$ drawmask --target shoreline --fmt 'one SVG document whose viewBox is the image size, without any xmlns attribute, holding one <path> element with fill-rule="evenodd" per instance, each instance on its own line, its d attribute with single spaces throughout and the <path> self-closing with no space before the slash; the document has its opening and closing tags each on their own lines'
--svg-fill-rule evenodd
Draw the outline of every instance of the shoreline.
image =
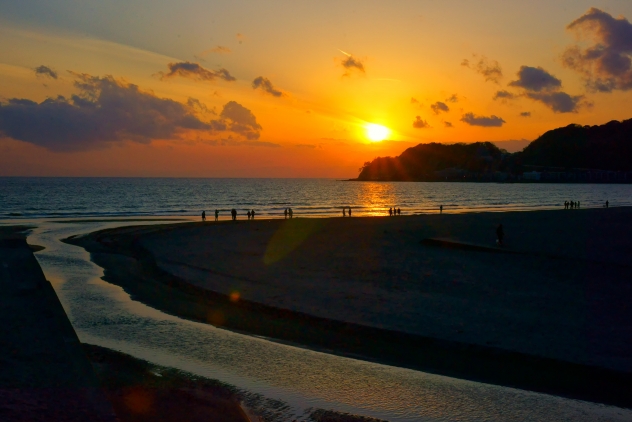
<svg viewBox="0 0 632 422">
<path fill-rule="evenodd" d="M 236 302 L 232 301 L 230 295 L 203 288 L 160 268 L 154 255 L 144 247 L 139 239 L 155 234 L 163 235 L 183 228 L 200 229 L 214 225 L 214 222 L 128 227 L 108 229 L 77 238 L 70 238 L 63 241 L 83 247 L 91 253 L 92 260 L 105 269 L 104 280 L 121 286 L 137 300 L 174 315 L 219 326 L 240 332 L 267 337 L 273 341 L 278 341 L 325 352 L 445 375 L 626 407 L 632 407 L 632 373 L 623 371 L 509 350 L 492 346 L 468 343 L 331 319 L 264 304 L 242 298 Z M 236 223 L 264 226 L 271 222 L 283 224 L 283 220 L 269 220 L 262 219 L 252 222 L 240 221 Z M 218 226 L 232 223 L 222 222 Z"/>
</svg>

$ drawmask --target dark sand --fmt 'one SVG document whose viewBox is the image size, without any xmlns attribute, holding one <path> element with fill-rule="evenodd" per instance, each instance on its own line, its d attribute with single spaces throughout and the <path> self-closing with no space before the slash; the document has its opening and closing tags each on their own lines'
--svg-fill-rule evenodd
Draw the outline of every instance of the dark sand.
<svg viewBox="0 0 632 422">
<path fill-rule="evenodd" d="M 99 388 L 97 380 L 76 336 L 52 287 L 46 280 L 23 235 L 17 232 L 29 227 L 1 227 L 0 232 L 0 420 L 4 422 L 15 421 L 116 421 L 113 409 Z"/>
<path fill-rule="evenodd" d="M 371 218 L 339 218 L 197 223 L 112 229 L 69 241 L 91 250 L 93 259 L 106 269 L 106 279 L 121 285 L 139 299 L 175 314 L 236 329 L 385 362 L 433 372 L 632 407 L 632 208 L 598 209 Z M 506 253 L 495 253 L 495 226 L 501 221 L 506 229 Z M 470 245 L 462 247 L 422 242 L 432 237 Z"/>
</svg>

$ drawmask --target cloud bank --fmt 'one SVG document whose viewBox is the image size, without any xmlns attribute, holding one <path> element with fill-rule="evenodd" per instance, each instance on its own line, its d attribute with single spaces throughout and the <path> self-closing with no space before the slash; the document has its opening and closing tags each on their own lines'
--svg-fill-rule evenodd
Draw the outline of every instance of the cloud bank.
<svg viewBox="0 0 632 422">
<path fill-rule="evenodd" d="M 494 115 L 488 117 L 486 116 L 479 116 L 472 113 L 465 113 L 460 120 L 472 126 L 491 127 L 499 127 L 506 123 L 503 119 Z"/>
<path fill-rule="evenodd" d="M 346 70 L 343 76 L 350 76 L 355 73 L 360 74 L 365 74 L 366 72 L 364 64 L 361 60 L 357 58 L 352 55 L 341 50 L 338 50 L 346 56 L 345 59 L 340 61 L 341 66 Z"/>
<path fill-rule="evenodd" d="M 112 76 L 98 77 L 82 74 L 73 74 L 79 93 L 68 98 L 62 96 L 47 99 L 39 103 L 26 99 L 11 99 L 0 104 L 0 132 L 8 137 L 43 147 L 53 151 L 71 151 L 99 149 L 118 142 L 129 141 L 147 144 L 156 139 L 181 139 L 182 135 L 190 131 L 209 133 L 232 133 L 250 140 L 258 140 L 261 128 L 250 110 L 233 101 L 228 102 L 223 108 L 219 119 L 207 120 L 199 114 L 201 105 L 193 99 L 187 105 L 170 99 L 156 97 L 153 93 L 140 90 L 137 85 L 117 81 Z"/>
<path fill-rule="evenodd" d="M 584 38 L 588 35 L 593 44 L 586 48 L 576 45 L 568 48 L 562 55 L 562 61 L 565 66 L 581 73 L 584 77 L 587 86 L 591 91 L 608 92 L 615 90 L 632 90 L 632 24 L 624 17 L 616 18 L 596 8 L 591 8 L 588 12 L 568 25 L 567 29 L 576 33 L 580 38 Z"/>
<path fill-rule="evenodd" d="M 227 81 L 235 81 L 236 79 L 226 69 L 222 68 L 218 70 L 209 70 L 196 63 L 186 61 L 184 62 L 174 62 L 168 64 L 169 72 L 165 73 L 159 71 L 160 79 L 167 79 L 177 77 L 182 77 L 198 81 L 213 81 L 217 79 L 221 79 Z"/>
<path fill-rule="evenodd" d="M 58 79 L 58 73 L 53 70 L 49 67 L 42 65 L 37 67 L 34 70 L 36 75 L 39 76 L 44 76 L 49 77 L 53 79 Z"/>
<path fill-rule="evenodd" d="M 275 97 L 281 97 L 286 95 L 285 93 L 275 87 L 269 79 L 261 76 L 259 76 L 253 80 L 252 85 L 253 89 L 259 89 L 266 93 Z"/>
<path fill-rule="evenodd" d="M 538 92 L 546 90 L 553 90 L 561 88 L 561 81 L 540 67 L 521 66 L 520 70 L 518 72 L 518 80 L 510 82 L 509 86 L 524 88 L 529 91 Z"/>
</svg>

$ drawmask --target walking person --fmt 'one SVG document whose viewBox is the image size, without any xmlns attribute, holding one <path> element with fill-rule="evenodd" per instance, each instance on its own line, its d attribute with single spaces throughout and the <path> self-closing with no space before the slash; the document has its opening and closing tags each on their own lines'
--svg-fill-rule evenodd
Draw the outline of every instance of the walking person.
<svg viewBox="0 0 632 422">
<path fill-rule="evenodd" d="M 440 205 L 440 214 L 442 214 L 443 209 L 443 205 Z"/>
<path fill-rule="evenodd" d="M 218 221 L 219 212 L 220 211 L 216 209 L 215 212 L 215 221 Z"/>
<path fill-rule="evenodd" d="M 236 221 L 237 212 L 236 209 L 233 208 L 231 211 L 232 220 L 235 221 Z"/>
<path fill-rule="evenodd" d="M 390 217 L 391 216 L 393 215 L 393 209 L 391 208 L 390 207 L 388 212 Z"/>
<path fill-rule="evenodd" d="M 206 216 L 205 211 L 202 211 L 202 221 L 206 221 Z"/>
<path fill-rule="evenodd" d="M 502 223 L 501 225 L 500 223 L 496 230 L 498 247 L 499 246 L 503 246 L 504 231 Z"/>
<path fill-rule="evenodd" d="M 247 219 L 250 220 L 251 218 L 251 213 L 249 209 L 247 212 Z"/>
<path fill-rule="evenodd" d="M 288 210 L 289 218 L 292 219 L 293 217 L 293 212 L 292 208 L 288 208 Z"/>
<path fill-rule="evenodd" d="M 288 215 L 288 209 L 286 209 L 288 208 L 284 209 L 284 218 L 287 219 Z"/>
<path fill-rule="evenodd" d="M 348 207 L 348 214 L 350 218 L 352 215 L 351 207 Z"/>
<path fill-rule="evenodd" d="M 608 208 L 609 207 L 609 203 L 608 199 L 605 203 L 605 207 Z"/>
<path fill-rule="evenodd" d="M 254 220 L 255 214 L 254 208 L 252 211 L 251 209 L 251 219 Z"/>
<path fill-rule="evenodd" d="M 401 208 L 397 208 L 397 215 L 400 216 L 401 214 Z"/>
<path fill-rule="evenodd" d="M 343 217 L 346 217 L 346 209 L 344 206 L 342 210 Z"/>
</svg>

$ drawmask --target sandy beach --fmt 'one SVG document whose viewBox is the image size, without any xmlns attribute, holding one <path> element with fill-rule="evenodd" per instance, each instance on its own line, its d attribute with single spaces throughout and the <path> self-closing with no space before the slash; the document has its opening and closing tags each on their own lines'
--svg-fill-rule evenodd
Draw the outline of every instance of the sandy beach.
<svg viewBox="0 0 632 422">
<path fill-rule="evenodd" d="M 92 259 L 105 268 L 105 279 L 124 287 L 136 298 L 171 313 L 217 325 L 345 354 L 444 374 L 609 403 L 630 406 L 632 371 L 632 311 L 628 304 L 632 296 L 630 254 L 632 250 L 631 208 L 361 218 L 306 219 L 192 223 L 112 229 L 69 240 L 92 251 Z M 495 227 L 501 222 L 506 230 L 506 247 L 495 248 Z M 427 239 L 448 239 L 453 243 L 427 244 Z"/>
</svg>

